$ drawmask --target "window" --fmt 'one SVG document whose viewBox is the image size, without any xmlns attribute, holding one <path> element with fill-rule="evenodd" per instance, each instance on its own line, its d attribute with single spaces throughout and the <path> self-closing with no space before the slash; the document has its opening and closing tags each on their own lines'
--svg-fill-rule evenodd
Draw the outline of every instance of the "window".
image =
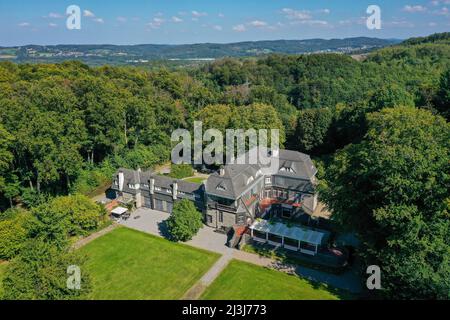
<svg viewBox="0 0 450 320">
<path fill-rule="evenodd" d="M 161 191 L 161 188 L 160 187 L 156 187 L 155 185 L 155 190 L 157 191 Z"/>
<path fill-rule="evenodd" d="M 116 179 L 114 182 L 115 185 L 119 185 L 118 181 Z"/>
<path fill-rule="evenodd" d="M 266 177 L 265 180 L 266 185 L 267 184 L 271 184 L 271 177 Z"/>
<path fill-rule="evenodd" d="M 219 222 L 223 223 L 223 212 L 219 212 Z"/>
<path fill-rule="evenodd" d="M 210 215 L 206 215 L 206 217 L 207 223 L 212 224 L 212 216 Z"/>
<path fill-rule="evenodd" d="M 146 188 L 149 188 L 149 185 L 147 184 L 142 185 Z"/>
<path fill-rule="evenodd" d="M 226 191 L 226 187 L 222 184 L 219 184 L 216 189 L 219 190 Z"/>
<path fill-rule="evenodd" d="M 166 193 L 170 193 L 171 195 L 172 191 L 170 189 L 166 189 Z"/>
</svg>

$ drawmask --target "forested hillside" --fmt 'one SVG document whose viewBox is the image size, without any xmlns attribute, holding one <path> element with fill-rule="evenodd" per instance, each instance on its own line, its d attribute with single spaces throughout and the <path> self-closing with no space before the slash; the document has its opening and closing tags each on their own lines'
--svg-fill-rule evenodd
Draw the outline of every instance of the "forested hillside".
<svg viewBox="0 0 450 320">
<path fill-rule="evenodd" d="M 256 59 L 224 59 L 196 68 L 173 72 L 165 69 L 147 71 L 136 68 L 106 66 L 93 68 L 78 62 L 65 62 L 60 64 L 20 65 L 7 62 L 0 63 L 0 212 L 18 205 L 34 211 L 54 197 L 78 193 L 87 194 L 102 184 L 107 183 L 117 166 L 149 168 L 169 160 L 171 147 L 170 134 L 176 128 L 192 128 L 193 121 L 198 119 L 215 128 L 279 128 L 282 133 L 282 142 L 286 147 L 311 154 L 320 168 L 322 197 L 343 227 L 358 231 L 366 249 L 364 259 L 367 264 L 379 264 L 393 275 L 387 280 L 384 294 L 392 297 L 397 290 L 404 290 L 403 298 L 448 298 L 450 273 L 449 178 L 450 56 L 449 34 L 410 40 L 402 44 L 374 52 L 361 62 L 342 54 L 272 55 Z M 405 273 L 414 274 L 413 279 L 406 278 Z"/>
</svg>

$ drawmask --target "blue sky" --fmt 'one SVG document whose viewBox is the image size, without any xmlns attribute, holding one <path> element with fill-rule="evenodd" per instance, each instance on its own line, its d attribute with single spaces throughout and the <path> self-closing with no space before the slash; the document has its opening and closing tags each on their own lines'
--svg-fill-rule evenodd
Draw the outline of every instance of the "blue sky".
<svg viewBox="0 0 450 320">
<path fill-rule="evenodd" d="M 374 0 L 370 1 L 360 0 L 211 0 L 128 0 L 124 1 L 76 0 L 0 0 L 0 46 L 9 46 L 31 44 L 125 44 L 158 43 L 178 44 L 183 43 L 216 42 L 222 43 L 251 40 L 334 38 L 361 36 L 388 38 L 405 38 L 413 36 L 421 36 L 450 30 L 450 0 Z M 81 30 L 67 30 L 66 25 L 65 9 L 72 4 L 78 5 L 83 12 Z M 382 11 L 382 30 L 369 30 L 366 26 L 366 8 L 372 4 L 378 5 Z"/>
</svg>

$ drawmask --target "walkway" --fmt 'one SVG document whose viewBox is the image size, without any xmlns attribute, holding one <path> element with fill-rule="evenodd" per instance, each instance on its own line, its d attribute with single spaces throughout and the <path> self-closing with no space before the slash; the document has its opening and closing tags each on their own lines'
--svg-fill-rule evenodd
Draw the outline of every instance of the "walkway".
<svg viewBox="0 0 450 320">
<path fill-rule="evenodd" d="M 212 284 L 212 283 L 221 273 L 232 259 L 233 257 L 232 252 L 228 252 L 222 256 L 194 286 L 186 292 L 182 299 L 183 300 L 196 300 L 200 298 L 202 294 L 208 286 Z"/>
<path fill-rule="evenodd" d="M 119 226 L 117 223 L 113 223 L 113 224 L 99 231 L 79 240 L 74 244 L 73 244 L 72 248 L 76 250 L 82 247 L 96 239 L 110 232 Z"/>
</svg>

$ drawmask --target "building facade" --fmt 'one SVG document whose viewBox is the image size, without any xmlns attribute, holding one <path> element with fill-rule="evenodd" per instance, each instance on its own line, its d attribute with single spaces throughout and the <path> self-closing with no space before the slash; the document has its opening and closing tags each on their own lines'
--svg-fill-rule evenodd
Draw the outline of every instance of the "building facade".
<svg viewBox="0 0 450 320">
<path fill-rule="evenodd" d="M 317 206 L 317 196 L 315 192 L 316 170 L 309 156 L 296 151 L 284 150 L 264 151 L 275 165 L 266 166 L 259 164 L 242 164 L 237 160 L 232 164 L 227 165 L 212 175 L 201 185 L 157 175 L 149 171 L 143 173 L 139 170 L 119 169 L 115 175 L 112 187 L 119 199 L 123 202 L 133 202 L 136 207 L 146 207 L 171 213 L 175 202 L 185 198 L 193 201 L 198 209 L 203 212 L 205 224 L 214 228 L 226 230 L 236 225 L 250 225 L 258 218 L 266 214 L 268 209 L 274 211 L 284 218 L 290 218 L 302 214 L 312 214 Z"/>
</svg>

